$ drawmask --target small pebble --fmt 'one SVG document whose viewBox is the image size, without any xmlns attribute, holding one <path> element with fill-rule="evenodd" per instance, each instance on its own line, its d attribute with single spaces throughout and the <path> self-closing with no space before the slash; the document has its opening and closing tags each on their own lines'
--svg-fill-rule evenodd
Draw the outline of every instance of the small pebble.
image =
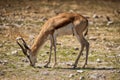
<svg viewBox="0 0 120 80">
<path fill-rule="evenodd" d="M 113 24 L 113 21 L 108 21 L 107 24 L 108 27 L 110 25 Z"/>
<path fill-rule="evenodd" d="M 46 75 L 48 76 L 50 74 L 48 72 L 44 72 L 41 74 Z"/>
<path fill-rule="evenodd" d="M 94 41 L 97 40 L 97 37 L 89 37 L 89 39 Z"/>
<path fill-rule="evenodd" d="M 26 63 L 30 61 L 26 58 L 21 60 L 23 61 L 21 62 L 26 62 Z"/>
<path fill-rule="evenodd" d="M 78 78 L 80 79 L 78 80 L 84 80 L 86 78 L 82 76 Z"/>
<path fill-rule="evenodd" d="M 62 43 L 58 42 L 57 41 L 56 45 L 62 45 Z"/>
<path fill-rule="evenodd" d="M 0 48 L 3 47 L 3 44 L 0 44 Z"/>
<path fill-rule="evenodd" d="M 72 54 L 76 54 L 74 51 Z"/>
<path fill-rule="evenodd" d="M 4 76 L 5 74 L 5 72 L 0 71 L 0 76 Z"/>
<path fill-rule="evenodd" d="M 118 70 L 117 73 L 120 73 L 120 70 Z"/>
<path fill-rule="evenodd" d="M 77 73 L 83 73 L 85 71 L 81 70 L 77 70 Z"/>
<path fill-rule="evenodd" d="M 17 55 L 19 53 L 17 52 L 19 51 L 15 50 L 10 53 L 13 55 Z"/>
<path fill-rule="evenodd" d="M 74 47 L 74 50 L 79 50 L 79 48 L 78 47 Z"/>
<path fill-rule="evenodd" d="M 74 64 L 72 62 L 68 62 L 66 63 L 68 66 L 72 66 Z"/>
<path fill-rule="evenodd" d="M 4 65 L 8 63 L 8 60 L 0 60 L 0 64 Z"/>
<path fill-rule="evenodd" d="M 74 74 L 70 74 L 69 77 L 69 78 L 74 77 Z"/>
<path fill-rule="evenodd" d="M 92 25 L 95 23 L 93 21 L 89 21 L 89 24 Z"/>
<path fill-rule="evenodd" d="M 51 52 L 47 51 L 44 53 L 48 54 Z"/>
<path fill-rule="evenodd" d="M 41 54 L 41 57 L 44 57 L 48 54 Z"/>
<path fill-rule="evenodd" d="M 120 50 L 120 46 L 118 46 L 117 49 Z M 119 53 L 119 55 L 120 55 L 120 54 Z"/>
<path fill-rule="evenodd" d="M 26 9 L 31 9 L 31 6 L 27 6 Z"/>
<path fill-rule="evenodd" d="M 93 18 L 99 18 L 97 14 L 95 14 L 94 13 Z"/>
<path fill-rule="evenodd" d="M 98 58 L 96 61 L 99 63 L 103 62 Z"/>
</svg>

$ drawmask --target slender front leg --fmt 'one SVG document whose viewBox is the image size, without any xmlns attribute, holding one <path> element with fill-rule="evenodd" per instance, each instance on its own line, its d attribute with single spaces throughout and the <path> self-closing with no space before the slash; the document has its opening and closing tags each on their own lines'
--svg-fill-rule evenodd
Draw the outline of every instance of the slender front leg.
<svg viewBox="0 0 120 80">
<path fill-rule="evenodd" d="M 52 35 L 53 42 L 54 50 L 54 54 L 55 52 L 54 56 L 55 62 L 53 66 L 54 67 L 55 67 L 57 63 L 56 54 L 56 36 L 54 35 Z"/>
<path fill-rule="evenodd" d="M 50 48 L 49 59 L 47 63 L 44 67 L 48 67 L 49 64 L 51 60 L 52 51 L 53 43 L 52 35 L 50 35 Z"/>
</svg>

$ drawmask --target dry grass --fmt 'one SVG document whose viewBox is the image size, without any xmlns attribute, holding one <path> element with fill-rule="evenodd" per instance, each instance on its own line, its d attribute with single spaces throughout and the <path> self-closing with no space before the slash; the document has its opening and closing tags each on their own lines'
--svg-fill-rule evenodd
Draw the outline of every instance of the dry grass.
<svg viewBox="0 0 120 80">
<path fill-rule="evenodd" d="M 103 1 L 99 0 L 89 1 L 90 0 L 82 1 L 84 0 L 78 1 L 79 0 L 71 1 L 50 1 L 48 4 L 44 1 L 34 0 L 24 1 L 9 1 L 5 2 L 4 0 L 0 1 L 0 16 L 1 14 L 0 20 L 0 24 L 3 28 L 0 27 L 0 44 L 3 46 L 0 46 L 0 79 L 3 80 L 7 80 L 11 79 L 18 80 L 24 80 L 22 79 L 29 80 L 41 80 L 60 80 L 62 79 L 67 80 L 69 79 L 74 80 L 78 80 L 82 75 L 86 80 L 90 79 L 89 76 L 93 74 L 101 74 L 105 75 L 106 78 L 101 80 L 115 80 L 120 79 L 119 75 L 120 75 L 119 71 L 118 73 L 120 67 L 119 63 L 120 59 L 119 52 L 120 54 L 119 48 L 120 50 L 120 36 L 119 38 L 120 32 L 120 27 L 119 15 L 114 14 L 114 10 L 118 10 L 120 6 L 119 1 L 117 2 L 108 2 L 104 0 Z M 80 67 L 76 69 L 71 69 L 71 66 L 67 66 L 67 63 L 73 63 L 75 60 L 78 54 L 79 50 L 74 50 L 75 47 L 80 47 L 80 46 L 75 37 L 71 36 L 66 36 L 60 37 L 59 36 L 58 41 L 62 45 L 57 45 L 57 53 L 58 63 L 59 63 L 56 68 L 34 68 L 30 67 L 24 56 L 21 51 L 18 50 L 18 52 L 14 54 L 12 52 L 18 49 L 20 49 L 19 48 L 15 42 L 16 37 L 19 36 L 24 37 L 28 44 L 32 44 L 31 37 L 31 36 L 35 37 L 39 32 L 42 25 L 43 25 L 43 21 L 41 21 L 41 17 L 45 17 L 49 18 L 57 14 L 53 13 L 56 11 L 58 10 L 58 12 L 69 12 L 71 11 L 76 12 L 89 17 L 89 21 L 93 21 L 93 25 L 89 25 L 89 33 L 87 37 L 87 38 L 90 43 L 90 50 L 88 66 L 85 70 L 80 68 L 83 65 L 83 62 L 85 58 L 85 54 L 82 56 L 79 62 L 78 67 Z M 39 52 L 38 55 L 38 61 L 37 65 L 39 66 L 43 66 L 46 62 L 48 59 L 48 54 L 46 54 L 46 51 L 49 51 L 49 41 L 48 41 Z M 107 16 L 111 17 L 109 18 L 115 22 L 109 26 L 106 25 L 107 22 L 106 17 Z M 99 16 L 103 16 L 97 19 L 92 18 L 93 14 L 97 14 Z M 79 74 L 75 71 L 78 70 L 84 70 L 84 72 Z M 53 54 L 52 57 L 52 61 L 50 65 L 51 66 L 53 65 L 54 61 Z M 102 60 L 102 63 L 97 63 L 96 60 L 98 59 Z M 90 37 L 95 37 L 96 39 L 94 40 L 90 39 Z M 70 73 L 74 75 L 74 77 L 69 77 Z M 99 23 L 103 23 L 100 26 Z"/>
</svg>

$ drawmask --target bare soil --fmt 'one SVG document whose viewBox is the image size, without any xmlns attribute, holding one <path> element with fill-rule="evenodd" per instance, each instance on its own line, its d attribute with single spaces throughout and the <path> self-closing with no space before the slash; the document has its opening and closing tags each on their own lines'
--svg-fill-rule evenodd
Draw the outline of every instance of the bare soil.
<svg viewBox="0 0 120 80">
<path fill-rule="evenodd" d="M 120 25 L 120 1 L 118 0 L 112 1 L 114 0 L 85 0 L 87 1 L 81 0 L 55 0 L 50 1 L 34 0 L 1 0 L 0 3 L 0 80 L 13 80 L 11 79 L 18 80 L 120 80 Z M 31 46 L 33 42 L 35 37 L 37 36 L 40 31 L 42 26 L 45 22 L 45 21 L 53 16 L 57 15 L 57 13 L 61 13 L 64 12 L 72 12 L 79 13 L 84 16 L 88 18 L 89 22 L 89 32 L 87 36 L 88 37 L 86 37 L 90 44 L 90 48 L 88 64 L 86 68 L 84 69 L 81 68 L 84 63 L 85 59 L 85 51 L 79 61 L 78 66 L 75 70 L 70 66 L 68 66 L 74 62 L 78 54 L 80 49 L 80 45 L 75 36 L 69 35 L 64 36 L 57 38 L 57 60 L 58 64 L 55 68 L 51 68 L 54 63 L 54 54 L 52 55 L 52 59 L 51 63 L 47 69 L 43 67 L 46 63 L 48 59 L 49 53 L 49 41 L 47 41 L 43 47 L 40 50 L 37 57 L 38 61 L 35 68 L 29 66 L 29 63 L 27 59 L 23 54 L 20 48 L 16 43 L 15 39 L 19 36 L 23 37 L 30 46 Z"/>
</svg>

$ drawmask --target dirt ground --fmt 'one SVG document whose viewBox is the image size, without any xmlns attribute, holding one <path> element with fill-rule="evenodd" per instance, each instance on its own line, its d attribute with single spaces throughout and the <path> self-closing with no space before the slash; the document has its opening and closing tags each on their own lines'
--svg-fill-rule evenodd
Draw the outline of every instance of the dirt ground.
<svg viewBox="0 0 120 80">
<path fill-rule="evenodd" d="M 81 0 L 28 0 L 0 0 L 0 80 L 55 80 L 120 80 L 120 5 L 120 1 L 118 0 L 85 0 L 87 1 Z M 75 36 L 71 35 L 62 36 L 57 38 L 57 60 L 58 64 L 55 68 L 51 68 L 54 63 L 54 54 L 52 55 L 52 59 L 51 63 L 47 69 L 43 67 L 46 63 L 48 59 L 49 53 L 50 42 L 48 40 L 45 44 L 40 50 L 38 53 L 37 59 L 38 61 L 35 68 L 29 66 L 29 63 L 27 59 L 23 54 L 20 48 L 16 43 L 15 39 L 19 36 L 23 37 L 30 46 L 31 46 L 33 42 L 35 37 L 37 36 L 46 20 L 62 12 L 73 12 L 78 13 L 88 18 L 89 22 L 89 31 L 87 36 L 86 37 L 90 44 L 89 58 L 87 67 L 84 69 L 81 68 L 84 63 L 85 59 L 85 50 L 79 61 L 78 66 L 75 70 L 70 66 L 69 65 L 73 63 L 74 63 L 75 59 L 76 59 L 80 49 L 80 45 Z"/>
</svg>

